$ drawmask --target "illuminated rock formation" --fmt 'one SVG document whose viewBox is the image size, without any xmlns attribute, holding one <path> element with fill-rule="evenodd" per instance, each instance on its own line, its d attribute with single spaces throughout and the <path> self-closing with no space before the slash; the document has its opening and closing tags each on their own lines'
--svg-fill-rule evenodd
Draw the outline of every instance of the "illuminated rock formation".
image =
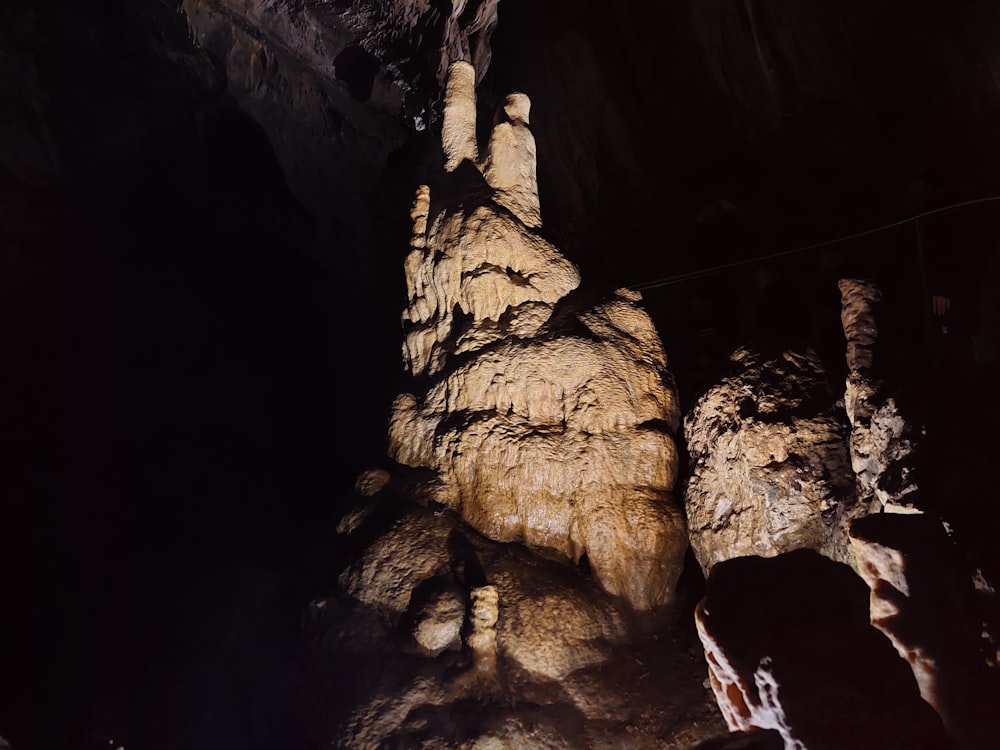
<svg viewBox="0 0 1000 750">
<path fill-rule="evenodd" d="M 730 730 L 772 729 L 782 734 L 785 750 L 880 750 L 891 748 L 954 749 L 938 716 L 921 698 L 911 672 L 886 639 L 868 623 L 868 591 L 863 581 L 847 566 L 824 557 L 811 550 L 798 550 L 769 558 L 747 557 L 720 562 L 709 575 L 705 596 L 696 609 L 696 623 L 708 657 L 710 681 Z"/>
<path fill-rule="evenodd" d="M 306 629 L 314 644 L 311 664 L 320 672 L 333 667 L 338 675 L 353 675 L 327 703 L 315 707 L 323 719 L 321 745 L 358 750 L 404 742 L 443 748 L 554 748 L 618 747 L 635 742 L 653 747 L 657 737 L 671 736 L 688 746 L 726 730 L 702 684 L 704 664 L 673 646 L 670 639 L 634 630 L 628 609 L 575 567 L 533 554 L 522 546 L 493 542 L 476 533 L 453 510 L 405 508 L 385 532 L 378 534 L 340 574 L 338 597 L 315 603 Z M 365 534 L 364 523 L 350 534 Z"/>
<path fill-rule="evenodd" d="M 679 423 L 679 410 L 663 347 L 637 293 L 622 289 L 593 306 L 566 297 L 579 285 L 578 269 L 533 230 L 539 223 L 534 144 L 528 124 L 529 103 L 523 94 L 511 94 L 496 125 L 485 157 L 478 163 L 474 127 L 475 77 L 467 63 L 455 63 L 449 80 L 443 130 L 446 168 L 445 205 L 438 205 L 431 189 L 421 186 L 414 203 L 412 248 L 405 265 L 409 302 L 403 317 L 405 329 L 404 360 L 422 390 L 400 395 L 393 405 L 389 431 L 389 455 L 399 463 L 437 472 L 429 499 L 457 510 L 476 530 L 497 541 L 518 542 L 578 563 L 584 556 L 601 587 L 641 611 L 661 610 L 671 602 L 687 545 L 683 516 L 671 497 L 678 467 L 673 434 Z"/>
<path fill-rule="evenodd" d="M 750 555 L 770 556 L 801 548 L 814 549 L 838 561 L 848 561 L 850 552 L 846 527 L 850 519 L 867 511 L 854 502 L 854 482 L 847 446 L 848 425 L 828 386 L 825 371 L 815 354 L 787 352 L 771 358 L 742 348 L 731 357 L 735 372 L 703 395 L 685 419 L 685 432 L 692 469 L 685 493 L 690 540 L 697 559 L 706 573 L 721 560 Z"/>
</svg>

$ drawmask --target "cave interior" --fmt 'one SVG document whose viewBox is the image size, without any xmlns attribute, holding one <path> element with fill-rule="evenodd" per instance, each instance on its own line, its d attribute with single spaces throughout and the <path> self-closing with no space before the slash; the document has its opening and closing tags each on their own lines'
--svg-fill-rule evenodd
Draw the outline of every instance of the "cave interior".
<svg viewBox="0 0 1000 750">
<path fill-rule="evenodd" d="M 10 0 L 0 10 L 0 206 L 3 368 L 3 629 L 0 643 L 0 734 L 15 749 L 310 747 L 297 723 L 303 613 L 344 559 L 333 530 L 360 471 L 384 459 L 387 413 L 404 375 L 398 352 L 412 189 L 440 169 L 441 33 L 431 22 L 405 45 L 359 41 L 386 39 L 378 7 L 404 19 L 410 6 L 450 13 L 451 3 L 277 2 L 258 4 L 203 0 L 110 0 L 46 5 Z M 814 347 L 839 388 L 846 377 L 837 278 L 875 278 L 886 299 L 880 334 L 883 376 L 914 422 L 927 426 L 924 493 L 947 517 L 988 580 L 1000 581 L 996 492 L 989 467 L 998 440 L 996 331 L 981 327 L 980 300 L 997 300 L 1000 228 L 1000 10 L 984 0 L 900 2 L 594 2 L 502 0 L 489 43 L 479 38 L 481 131 L 508 91 L 531 96 L 544 236 L 580 267 L 584 287 L 599 293 L 627 285 L 638 290 L 660 333 L 685 411 L 725 373 L 735 347 Z M 325 62 L 278 38 L 317 29 L 293 20 L 328 21 L 318 34 L 341 52 Z M 681 580 L 694 602 L 705 583 L 693 564 Z M 934 294 L 952 300 L 947 319 L 932 313 Z"/>
</svg>

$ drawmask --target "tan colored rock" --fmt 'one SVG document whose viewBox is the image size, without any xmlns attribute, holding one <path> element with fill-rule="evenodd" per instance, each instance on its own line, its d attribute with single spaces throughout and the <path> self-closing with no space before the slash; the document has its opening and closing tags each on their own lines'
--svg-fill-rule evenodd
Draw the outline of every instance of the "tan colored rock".
<svg viewBox="0 0 1000 750">
<path fill-rule="evenodd" d="M 421 402 L 404 395 L 394 405 L 390 442 L 394 460 L 439 471 L 440 483 L 434 499 L 459 511 L 473 526 L 491 538 L 555 551 L 576 562 L 585 554 L 597 578 L 607 590 L 630 600 L 639 609 L 649 609 L 670 602 L 685 552 L 683 516 L 673 502 L 671 490 L 676 479 L 677 455 L 669 425 L 676 420 L 677 407 L 654 360 L 644 365 L 628 347 L 570 337 L 550 341 L 507 343 L 459 368 L 433 388 Z M 465 415 L 461 422 L 449 415 Z"/>
<path fill-rule="evenodd" d="M 411 595 L 418 585 L 432 578 L 450 573 L 452 562 L 447 545 L 448 538 L 454 527 L 449 519 L 429 513 L 424 515 L 407 517 L 395 525 L 383 536 L 380 544 L 372 546 L 339 577 L 339 583 L 346 595 L 381 611 L 391 620 L 396 621 L 409 607 Z"/>
<path fill-rule="evenodd" d="M 681 417 L 661 341 L 636 292 L 622 289 L 591 308 L 565 300 L 581 281 L 575 267 L 532 230 L 539 224 L 534 141 L 529 128 L 529 100 L 522 94 L 511 94 L 495 126 L 481 169 L 486 182 L 469 182 L 474 156 L 474 74 L 466 63 L 454 63 L 445 116 L 444 150 L 460 195 L 432 215 L 430 190 L 421 187 L 414 202 L 411 250 L 405 264 L 408 298 L 404 360 L 412 375 L 431 377 L 421 394 L 403 393 L 394 402 L 389 429 L 389 454 L 396 462 L 437 472 L 431 499 L 458 511 L 476 529 L 495 541 L 517 542 L 577 562 L 585 556 L 599 585 L 643 612 L 666 608 L 671 602 L 687 546 L 683 515 L 671 496 L 677 473 L 677 452 L 673 437 Z"/>
<path fill-rule="evenodd" d="M 878 339 L 878 328 L 874 310 L 875 305 L 881 300 L 881 293 L 877 286 L 870 280 L 844 278 L 837 282 L 841 295 L 841 320 L 847 343 L 846 353 L 848 368 L 852 371 L 871 371 L 874 359 L 873 348 Z"/>
<path fill-rule="evenodd" d="M 442 130 L 442 146 L 445 156 L 445 170 L 452 173 L 462 161 L 467 160 L 473 163 L 478 162 L 478 147 L 476 137 L 476 99 L 475 92 L 476 76 L 472 65 L 466 62 L 455 62 L 450 65 L 445 94 L 445 106 Z"/>
<path fill-rule="evenodd" d="M 519 219 L 490 205 L 482 205 L 463 212 L 445 212 L 434 218 L 426 236 L 414 235 L 420 242 L 405 260 L 409 305 L 402 317 L 407 330 L 403 358 L 413 375 L 433 375 L 444 369 L 447 356 L 472 351 L 507 336 L 532 337 L 549 318 L 555 303 L 579 285 L 579 272 L 557 249 L 538 236 L 527 232 Z M 453 339 L 460 339 L 460 345 L 454 348 Z"/>
<path fill-rule="evenodd" d="M 475 587 L 471 592 L 470 622 L 471 628 L 467 641 L 473 653 L 475 669 L 480 675 L 495 677 L 497 654 L 497 622 L 499 618 L 499 604 L 497 587 L 493 585 Z"/>
<path fill-rule="evenodd" d="M 523 562 L 497 571 L 496 586 L 503 600 L 511 600 L 513 606 L 504 607 L 504 616 L 499 628 L 500 652 L 509 665 L 525 672 L 533 680 L 541 682 L 560 682 L 578 670 L 607 662 L 614 652 L 613 646 L 626 643 L 627 627 L 622 614 L 606 598 L 594 597 L 590 591 L 551 585 L 539 586 L 533 578 L 544 570 Z"/>
<path fill-rule="evenodd" d="M 848 425 L 829 388 L 822 365 L 813 353 L 787 352 L 772 358 L 741 348 L 732 357 L 735 373 L 707 391 L 684 420 L 692 471 L 685 492 L 690 541 L 704 572 L 723 560 L 750 555 L 772 556 L 799 548 L 810 548 L 839 561 L 847 562 L 851 556 L 846 527 L 850 519 L 868 511 L 854 502 L 854 482 L 847 445 Z"/>
<path fill-rule="evenodd" d="M 496 728 L 492 728 L 463 747 L 463 750 L 507 750 L 512 747 L 526 750 L 571 750 L 580 746 L 573 738 L 568 738 L 556 728 L 531 721 L 510 717 Z"/>
<path fill-rule="evenodd" d="M 406 513 L 366 548 L 340 578 L 341 595 L 315 608 L 310 641 L 319 645 L 311 664 L 334 663 L 338 681 L 353 664 L 353 687 L 325 708 L 324 720 L 333 721 L 324 745 L 359 750 L 418 739 L 422 747 L 455 749 L 476 747 L 665 748 L 662 738 L 676 727 L 692 743 L 725 730 L 701 683 L 701 665 L 687 656 L 693 643 L 679 645 L 633 627 L 633 614 L 625 602 L 604 592 L 585 573 L 567 563 L 541 557 L 522 547 L 494 542 L 478 534 L 453 511 L 417 508 Z M 417 641 L 416 655 L 404 627 L 413 622 L 417 628 L 434 612 L 449 611 L 439 624 L 456 621 L 456 609 L 441 602 L 469 602 L 459 649 Z M 693 712 L 701 728 L 687 726 Z M 366 636 L 376 632 L 381 642 Z"/>
<path fill-rule="evenodd" d="M 529 229 L 541 226 L 541 218 L 536 173 L 536 144 L 529 127 L 530 100 L 523 93 L 513 93 L 508 96 L 504 107 L 499 110 L 488 146 L 487 155 L 483 165 L 483 173 L 488 183 L 496 192 L 496 202 L 513 212 Z"/>
<path fill-rule="evenodd" d="M 420 608 L 412 631 L 414 639 L 423 653 L 428 656 L 436 656 L 446 650 L 457 650 L 461 645 L 461 633 L 465 620 L 467 607 L 465 598 L 457 587 L 451 586 L 434 592 Z"/>
</svg>

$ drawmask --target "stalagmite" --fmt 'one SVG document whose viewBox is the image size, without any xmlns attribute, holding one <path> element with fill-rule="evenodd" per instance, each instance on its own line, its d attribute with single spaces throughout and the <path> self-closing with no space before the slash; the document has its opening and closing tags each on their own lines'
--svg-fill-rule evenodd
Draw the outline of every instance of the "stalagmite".
<svg viewBox="0 0 1000 750">
<path fill-rule="evenodd" d="M 495 678 L 497 654 L 497 621 L 499 616 L 498 593 L 495 584 L 474 588 L 471 593 L 470 622 L 471 631 L 467 641 L 473 653 L 475 672 L 484 677 Z"/>
<path fill-rule="evenodd" d="M 881 293 L 872 281 L 842 278 L 839 282 L 842 304 L 841 319 L 847 342 L 847 362 L 849 370 L 846 382 L 845 407 L 851 427 L 849 446 L 852 466 L 856 479 L 859 502 L 873 511 L 920 512 L 910 501 L 909 496 L 916 488 L 912 465 L 913 442 L 911 438 L 912 428 L 899 412 L 895 399 L 882 393 L 882 385 L 873 372 L 878 331 L 875 309 L 881 298 Z"/>
<path fill-rule="evenodd" d="M 405 264 L 408 304 L 404 314 L 404 361 L 413 376 L 429 376 L 418 393 L 402 393 L 394 402 L 389 429 L 389 455 L 400 464 L 436 471 L 433 500 L 459 511 L 465 520 L 491 539 L 525 544 L 575 562 L 585 558 L 600 585 L 644 613 L 665 609 L 671 603 L 687 546 L 684 519 L 671 494 L 678 473 L 674 436 L 681 417 L 663 346 L 637 292 L 621 289 L 586 307 L 569 296 L 581 281 L 576 267 L 533 230 L 539 223 L 535 145 L 528 122 L 530 103 L 524 94 L 511 94 L 494 128 L 482 169 L 485 185 L 458 164 L 474 160 L 474 73 L 468 64 L 456 63 L 448 85 L 443 142 L 447 163 L 462 194 L 432 215 L 429 189 L 421 187 L 413 203 L 411 249 Z"/>
<path fill-rule="evenodd" d="M 450 65 L 446 88 L 444 117 L 442 131 L 442 145 L 445 157 L 445 171 L 452 172 L 465 160 L 475 163 L 478 159 L 478 149 L 476 137 L 476 118 L 475 71 L 470 63 L 458 61 Z"/>
<path fill-rule="evenodd" d="M 536 144 L 529 127 L 530 100 L 522 92 L 508 95 L 505 105 L 499 110 L 488 146 L 487 157 L 483 166 L 484 177 L 496 193 L 497 202 L 510 210 L 529 228 L 538 228 L 541 224 L 541 218 L 536 173 Z"/>
</svg>

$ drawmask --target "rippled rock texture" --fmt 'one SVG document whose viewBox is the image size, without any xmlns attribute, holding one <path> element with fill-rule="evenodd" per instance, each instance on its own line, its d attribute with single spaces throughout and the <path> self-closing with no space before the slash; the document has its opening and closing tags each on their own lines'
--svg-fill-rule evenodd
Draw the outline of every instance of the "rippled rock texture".
<svg viewBox="0 0 1000 750">
<path fill-rule="evenodd" d="M 420 188 L 415 204 L 412 249 L 406 263 L 409 304 L 403 316 L 406 333 L 403 358 L 422 389 L 400 395 L 394 403 L 389 434 L 390 456 L 399 463 L 436 472 L 431 499 L 456 510 L 478 531 L 497 541 L 520 542 L 576 563 L 585 558 L 600 586 L 642 612 L 663 609 L 671 602 L 687 546 L 683 516 L 672 497 L 678 461 L 673 434 L 680 421 L 676 395 L 660 339 L 637 294 L 623 289 L 592 306 L 567 296 L 580 283 L 577 269 L 533 230 L 540 222 L 535 174 L 534 144 L 528 122 L 529 102 L 522 94 L 512 94 L 500 113 L 484 157 L 479 158 L 474 129 L 474 75 L 467 63 L 454 64 L 443 130 L 446 161 L 452 184 L 440 189 L 448 197 L 456 181 L 463 190 L 436 204 L 435 189 Z"/>
</svg>

